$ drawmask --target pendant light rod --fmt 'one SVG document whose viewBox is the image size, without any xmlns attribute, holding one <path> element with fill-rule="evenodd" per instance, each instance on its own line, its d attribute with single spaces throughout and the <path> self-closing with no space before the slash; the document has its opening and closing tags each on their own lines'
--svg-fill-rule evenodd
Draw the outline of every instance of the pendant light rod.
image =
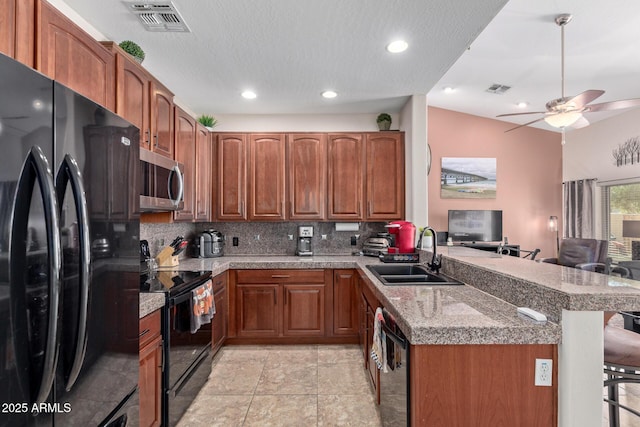
<svg viewBox="0 0 640 427">
<path fill-rule="evenodd" d="M 564 100 L 565 96 L 565 85 L 564 81 L 565 71 L 565 34 L 564 29 L 565 25 L 569 23 L 572 18 L 572 14 L 559 14 L 555 19 L 556 24 L 561 27 L 561 96 Z"/>
</svg>

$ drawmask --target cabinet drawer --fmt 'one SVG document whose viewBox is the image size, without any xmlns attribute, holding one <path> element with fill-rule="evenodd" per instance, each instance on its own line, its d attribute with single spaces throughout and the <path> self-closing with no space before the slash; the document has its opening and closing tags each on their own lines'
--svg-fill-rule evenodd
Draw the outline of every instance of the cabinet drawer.
<svg viewBox="0 0 640 427">
<path fill-rule="evenodd" d="M 310 270 L 294 270 L 289 269 L 285 270 L 237 270 L 237 283 L 296 283 L 300 284 L 309 283 L 325 283 L 324 270 L 320 269 Z"/>
<path fill-rule="evenodd" d="M 139 347 L 142 348 L 153 340 L 161 335 L 161 310 L 157 310 L 152 313 L 140 319 L 139 328 L 140 333 L 139 340 Z"/>
<path fill-rule="evenodd" d="M 212 281 L 213 290 L 214 294 L 216 294 L 226 289 L 227 281 L 227 273 L 225 272 L 216 276 L 211 279 Z"/>
</svg>

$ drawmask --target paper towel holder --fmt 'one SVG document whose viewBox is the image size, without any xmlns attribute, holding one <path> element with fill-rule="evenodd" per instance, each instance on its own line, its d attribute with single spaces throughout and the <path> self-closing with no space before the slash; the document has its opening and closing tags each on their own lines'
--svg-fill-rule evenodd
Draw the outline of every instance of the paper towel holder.
<svg viewBox="0 0 640 427">
<path fill-rule="evenodd" d="M 360 227 L 360 223 L 358 222 L 348 223 L 344 223 L 336 222 L 335 225 L 335 231 L 359 231 Z"/>
</svg>

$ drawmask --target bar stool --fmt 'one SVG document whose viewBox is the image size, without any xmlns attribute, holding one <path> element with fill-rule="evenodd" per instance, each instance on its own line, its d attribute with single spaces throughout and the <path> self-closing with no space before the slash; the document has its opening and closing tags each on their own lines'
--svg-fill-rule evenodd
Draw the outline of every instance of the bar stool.
<svg viewBox="0 0 640 427">
<path fill-rule="evenodd" d="M 619 396 L 618 383 L 640 383 L 640 334 L 632 331 L 609 325 L 609 321 L 616 312 L 604 312 L 604 373 L 608 376 L 603 385 L 608 388 L 608 397 L 603 399 L 609 404 L 609 427 L 620 427 L 619 409 L 622 408 L 640 417 L 640 412 L 620 403 Z"/>
</svg>

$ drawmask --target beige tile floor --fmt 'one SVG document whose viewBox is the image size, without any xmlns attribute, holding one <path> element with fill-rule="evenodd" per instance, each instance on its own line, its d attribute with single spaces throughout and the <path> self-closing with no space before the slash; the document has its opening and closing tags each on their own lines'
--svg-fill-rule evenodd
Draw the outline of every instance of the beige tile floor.
<svg viewBox="0 0 640 427">
<path fill-rule="evenodd" d="M 242 346 L 224 347 L 214 358 L 212 372 L 207 382 L 191 406 L 179 422 L 178 427 L 217 426 L 373 426 L 381 426 L 378 410 L 362 364 L 362 353 L 357 345 L 302 345 L 298 346 Z"/>
<path fill-rule="evenodd" d="M 224 347 L 214 358 L 211 376 L 180 422 L 177 427 L 242 426 L 363 426 L 374 427 L 381 426 L 379 415 L 362 363 L 361 349 L 354 345 L 304 345 L 300 346 L 240 346 Z M 621 401 L 635 408 L 640 408 L 640 384 L 621 385 L 620 396 Z M 640 427 L 640 419 L 621 410 L 621 427 Z M 608 407 L 603 403 L 603 427 L 608 427 Z"/>
</svg>

